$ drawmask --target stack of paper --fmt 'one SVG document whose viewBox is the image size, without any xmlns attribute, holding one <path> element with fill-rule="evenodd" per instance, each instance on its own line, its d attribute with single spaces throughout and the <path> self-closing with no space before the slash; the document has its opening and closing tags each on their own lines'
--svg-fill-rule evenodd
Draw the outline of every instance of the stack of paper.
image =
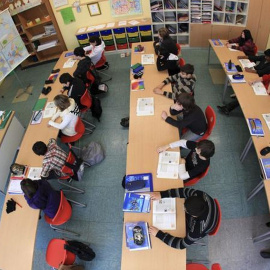
<svg viewBox="0 0 270 270">
<path fill-rule="evenodd" d="M 11 194 L 23 194 L 23 192 L 21 188 L 21 185 L 20 184 L 22 180 L 10 180 L 10 183 L 8 189 L 8 193 Z"/>
<path fill-rule="evenodd" d="M 175 230 L 176 228 L 176 199 L 174 198 L 164 198 L 162 199 L 153 201 L 153 226 L 154 226 L 161 230 Z"/>
<path fill-rule="evenodd" d="M 179 171 L 178 165 L 179 167 L 180 152 L 166 151 L 159 154 L 159 158 L 157 172 L 157 176 L 158 178 L 162 178 L 177 179 L 178 177 L 178 169 Z"/>
<path fill-rule="evenodd" d="M 58 40 L 55 40 L 39 45 L 37 49 L 37 52 L 48 49 L 49 48 L 54 47 L 58 42 Z"/>
<path fill-rule="evenodd" d="M 137 116 L 143 116 L 154 115 L 154 98 L 152 97 L 148 98 L 138 98 L 137 103 Z"/>
<path fill-rule="evenodd" d="M 240 79 L 235 79 L 234 80 L 233 75 L 228 75 L 228 77 L 231 83 L 246 83 L 246 80 L 244 78 Z"/>
<path fill-rule="evenodd" d="M 257 82 L 253 84 L 252 87 L 254 91 L 255 94 L 258 95 L 265 95 L 267 96 L 268 94 L 265 87 L 264 86 L 262 82 Z"/>
<path fill-rule="evenodd" d="M 255 66 L 256 65 L 253 61 L 252 63 L 249 59 L 239 59 L 239 61 L 241 64 L 243 68 L 251 68 Z"/>
<path fill-rule="evenodd" d="M 142 65 L 155 64 L 154 55 L 155 54 L 143 54 L 141 57 L 141 61 Z"/>
</svg>

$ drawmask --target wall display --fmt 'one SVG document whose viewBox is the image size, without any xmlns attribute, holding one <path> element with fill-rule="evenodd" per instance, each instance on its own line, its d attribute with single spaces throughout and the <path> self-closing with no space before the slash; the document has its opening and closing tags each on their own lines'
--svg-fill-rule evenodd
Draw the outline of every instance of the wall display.
<svg viewBox="0 0 270 270">
<path fill-rule="evenodd" d="M 62 16 L 63 20 L 65 24 L 68 24 L 72 22 L 75 22 L 75 17 L 73 12 L 72 7 L 66 7 L 68 8 L 61 9 L 60 12 Z"/>
<path fill-rule="evenodd" d="M 142 14 L 142 7 L 141 0 L 110 0 L 110 4 L 112 16 L 116 17 L 121 16 L 135 15 Z"/>
<path fill-rule="evenodd" d="M 61 6 L 68 5 L 68 0 L 53 0 L 54 7 L 56 8 Z"/>
<path fill-rule="evenodd" d="M 92 3 L 87 5 L 90 15 L 93 16 L 100 15 L 101 13 L 101 11 L 98 3 Z"/>
<path fill-rule="evenodd" d="M 0 13 L 0 48 L 1 52 L 0 57 L 0 81 L 4 79 L 7 75 L 27 58 L 29 54 L 18 32 L 9 12 L 7 9 Z"/>
</svg>

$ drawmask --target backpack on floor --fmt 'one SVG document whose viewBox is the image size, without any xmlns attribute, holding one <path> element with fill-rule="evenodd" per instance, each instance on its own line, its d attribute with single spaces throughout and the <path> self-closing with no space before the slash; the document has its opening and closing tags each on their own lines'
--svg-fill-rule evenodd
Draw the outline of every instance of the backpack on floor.
<svg viewBox="0 0 270 270">
<path fill-rule="evenodd" d="M 98 97 L 92 96 L 92 105 L 90 109 L 91 109 L 92 115 L 95 118 L 100 122 L 100 118 L 102 114 L 102 110 L 101 103 L 100 99 Z"/>
<path fill-rule="evenodd" d="M 95 252 L 87 245 L 81 242 L 73 240 L 69 241 L 67 241 L 68 244 L 63 246 L 65 249 L 71 252 L 77 256 L 82 260 L 88 261 L 92 261 L 95 257 Z"/>
<path fill-rule="evenodd" d="M 103 83 L 96 83 L 96 80 L 89 88 L 91 95 L 104 94 L 108 92 L 109 88 L 107 84 Z"/>
<path fill-rule="evenodd" d="M 81 158 L 87 166 L 92 166 L 99 163 L 103 160 L 104 160 L 105 156 L 104 152 L 101 145 L 99 143 L 95 142 L 89 142 L 91 143 L 86 146 L 84 146 L 81 152 Z"/>
</svg>

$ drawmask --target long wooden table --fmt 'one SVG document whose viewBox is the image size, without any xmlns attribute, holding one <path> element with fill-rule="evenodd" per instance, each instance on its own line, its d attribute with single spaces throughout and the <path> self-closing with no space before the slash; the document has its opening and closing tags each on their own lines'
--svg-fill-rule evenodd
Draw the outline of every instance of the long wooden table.
<svg viewBox="0 0 270 270">
<path fill-rule="evenodd" d="M 265 134 L 264 137 L 251 136 L 244 149 L 240 157 L 240 160 L 243 161 L 249 150 L 252 144 L 254 145 L 258 159 L 265 157 L 260 154 L 261 149 L 269 145 L 270 139 L 270 132 L 262 116 L 262 115 L 270 112 L 270 96 L 260 96 L 255 94 L 252 88 L 248 83 L 248 82 L 258 78 L 258 74 L 250 73 L 243 71 L 244 76 L 247 83 L 235 83 L 231 85 L 235 93 L 245 118 L 258 118 L 261 120 Z M 236 56 L 242 56 L 245 54 L 240 51 L 230 51 L 226 46 L 222 47 L 214 46 L 212 41 L 208 40 L 210 45 L 216 54 L 225 71 L 224 63 L 230 60 L 236 65 L 240 63 Z M 265 187 L 269 208 L 270 206 L 270 180 L 262 180 L 250 193 L 247 199 L 249 200 L 255 196 L 259 191 Z M 223 96 L 223 100 L 226 93 L 227 86 L 225 81 L 225 86 Z M 220 40 L 225 44 L 226 40 Z M 209 64 L 209 57 L 208 62 Z"/>
<path fill-rule="evenodd" d="M 0 227 L 0 270 L 28 270 L 32 269 L 33 258 L 36 235 L 39 217 L 39 211 L 30 208 L 22 195 L 13 195 L 7 194 L 5 200 L 2 213 Z M 17 163 L 36 167 L 41 167 L 43 158 L 42 156 L 37 156 L 32 150 L 32 145 L 37 141 L 43 141 L 47 144 L 50 138 L 57 138 L 58 130 L 52 127 L 47 127 L 47 125 L 49 118 L 43 119 L 41 123 L 37 125 L 29 125 L 25 133 L 16 161 Z M 59 81 L 60 74 L 66 72 L 72 72 L 75 67 L 71 69 L 64 69 L 63 64 L 68 59 L 64 57 L 66 52 L 64 52 L 59 59 L 54 68 L 55 69 L 61 69 L 58 77 L 54 84 L 51 84 L 52 90 L 47 96 L 41 95 L 40 98 L 48 97 L 48 101 L 52 101 L 55 95 L 59 94 L 59 91 L 62 87 Z M 22 208 L 16 206 L 16 211 L 9 214 L 6 213 L 6 201 L 12 198 L 22 206 Z"/>
<path fill-rule="evenodd" d="M 143 77 L 145 85 L 145 91 L 131 92 L 130 97 L 130 114 L 129 137 L 129 143 L 127 147 L 127 164 L 126 173 L 130 174 L 146 172 L 151 172 L 153 176 L 154 191 L 160 191 L 172 188 L 183 187 L 183 180 L 178 180 L 160 179 L 156 177 L 158 158 L 157 147 L 174 141 L 179 140 L 178 130 L 174 127 L 168 124 L 160 117 L 163 110 L 168 112 L 169 108 L 173 101 L 163 96 L 157 95 L 153 93 L 154 87 L 161 83 L 168 75 L 167 72 L 158 72 L 155 65 L 145 65 L 144 73 Z M 161 269 L 180 270 L 186 269 L 186 250 L 177 250 L 170 247 L 165 244 L 157 238 L 151 236 L 151 240 L 152 250 L 130 252 L 126 246 L 125 226 L 123 230 L 122 257 L 121 269 L 124 270 L 142 269 L 157 270 Z M 137 98 L 154 97 L 154 116 L 136 116 Z M 185 217 L 183 207 L 184 199 L 177 199 L 177 229 L 173 231 L 167 231 L 173 235 L 181 237 L 185 237 Z M 146 221 L 150 226 L 152 223 L 152 213 L 146 214 L 128 213 L 124 213 L 124 222 Z M 144 42 L 145 50 L 146 55 L 154 53 L 152 42 Z M 141 63 L 141 54 L 136 54 L 132 51 L 131 64 Z M 170 91 L 170 84 L 164 88 Z M 140 43 L 132 45 L 135 46 Z"/>
</svg>

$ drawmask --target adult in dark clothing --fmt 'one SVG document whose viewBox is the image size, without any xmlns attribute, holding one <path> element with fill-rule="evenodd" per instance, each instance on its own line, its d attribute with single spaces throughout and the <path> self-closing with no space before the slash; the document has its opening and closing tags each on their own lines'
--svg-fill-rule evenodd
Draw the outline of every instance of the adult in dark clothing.
<svg viewBox="0 0 270 270">
<path fill-rule="evenodd" d="M 180 139 L 190 140 L 192 141 L 196 141 L 203 136 L 207 129 L 207 125 L 204 113 L 195 103 L 194 97 L 187 93 L 182 93 L 176 96 L 176 103 L 170 107 L 170 114 L 174 116 L 174 115 L 178 115 L 178 119 L 176 120 L 171 117 L 170 118 L 164 110 L 161 115 L 163 120 L 179 129 L 179 133 Z M 183 135 L 182 132 L 184 128 L 188 129 Z"/>
<path fill-rule="evenodd" d="M 86 56 L 86 54 L 85 50 L 81 47 L 78 47 L 74 49 L 74 52 L 75 58 L 79 60 L 77 67 L 73 74 L 74 77 L 77 77 L 81 79 L 85 84 L 88 82 L 86 74 L 90 69 L 92 62 L 90 57 Z"/>
<path fill-rule="evenodd" d="M 61 94 L 62 93 L 67 90 L 68 91 L 67 93 L 68 97 L 73 98 L 80 109 L 84 108 L 84 106 L 82 105 L 80 100 L 82 96 L 85 92 L 86 91 L 86 87 L 82 80 L 78 78 L 74 78 L 68 73 L 64 73 L 60 76 L 59 80 L 62 85 L 63 83 L 63 90 L 61 90 Z"/>
<path fill-rule="evenodd" d="M 191 150 L 185 159 L 182 157 L 179 167 L 179 178 L 183 180 L 186 183 L 193 179 L 202 173 L 206 171 L 210 164 L 210 158 L 214 155 L 215 151 L 215 146 L 213 142 L 208 140 L 203 140 L 199 142 L 190 141 L 184 140 L 180 140 L 158 148 L 158 152 L 160 153 L 169 149 L 172 148 L 180 147 Z"/>
<path fill-rule="evenodd" d="M 249 30 L 246 29 L 242 31 L 241 36 L 238 37 L 233 39 L 228 40 L 228 41 L 226 44 L 227 47 L 238 50 L 242 51 L 248 56 L 254 56 L 255 54 L 255 44 L 253 41 L 252 35 L 251 34 Z"/>
<path fill-rule="evenodd" d="M 184 249 L 199 240 L 206 236 L 214 230 L 217 225 L 219 214 L 218 208 L 213 198 L 209 196 L 209 195 L 202 191 L 188 188 L 178 188 L 159 192 L 155 192 L 151 193 L 151 200 L 159 200 L 162 198 L 185 198 L 185 202 L 184 204 L 186 215 L 186 236 L 183 238 L 175 237 L 156 228 L 152 226 L 149 229 L 149 233 L 153 236 L 155 236 L 165 243 L 171 247 L 178 249 Z"/>
<path fill-rule="evenodd" d="M 46 180 L 42 180 L 34 181 L 30 179 L 25 179 L 21 181 L 21 186 L 23 193 L 24 191 L 24 196 L 29 206 L 34 209 L 38 209 L 43 210 L 44 213 L 50 218 L 54 218 L 54 217 L 58 210 L 60 204 L 60 200 L 61 196 L 59 191 L 55 191 Z"/>
<path fill-rule="evenodd" d="M 169 36 L 169 32 L 167 28 L 160 28 L 158 31 L 159 40 L 154 42 L 154 46 L 155 52 L 158 56 L 157 61 L 157 67 L 158 71 L 168 70 L 170 76 L 179 73 L 180 70 L 177 64 L 178 58 L 178 50 L 176 44 L 176 42 Z"/>
<path fill-rule="evenodd" d="M 249 68 L 245 68 L 245 71 L 248 72 L 253 73 L 257 73 L 259 76 L 265 78 L 262 76 L 269 74 L 270 74 L 270 49 L 266 49 L 268 50 L 264 51 L 264 55 L 260 56 L 239 56 L 238 59 L 248 59 L 251 61 L 255 62 L 259 61 L 259 62 L 254 68 L 254 69 Z M 239 106 L 239 102 L 236 100 L 229 103 L 224 106 L 217 106 L 217 107 L 221 113 L 223 113 L 227 115 L 229 115 L 230 112 Z"/>
</svg>

